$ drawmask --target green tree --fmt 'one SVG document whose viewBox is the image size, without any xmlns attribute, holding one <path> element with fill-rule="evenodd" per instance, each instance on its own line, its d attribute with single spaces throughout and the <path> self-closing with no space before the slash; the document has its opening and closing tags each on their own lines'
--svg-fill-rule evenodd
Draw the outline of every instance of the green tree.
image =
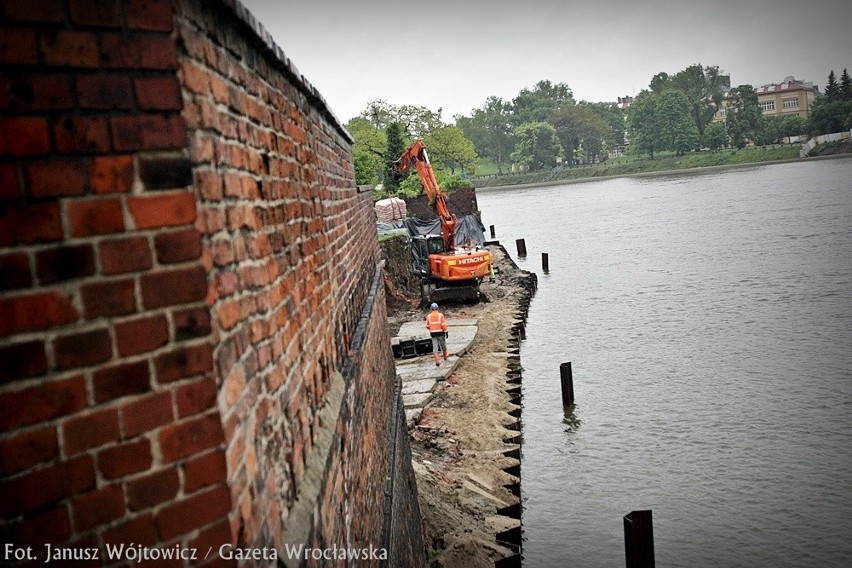
<svg viewBox="0 0 852 568">
<path fill-rule="evenodd" d="M 727 136 L 724 122 L 713 122 L 708 124 L 704 131 L 704 145 L 713 151 L 719 150 L 727 145 Z"/>
<path fill-rule="evenodd" d="M 457 168 L 464 174 L 474 174 L 478 158 L 474 144 L 466 138 L 462 130 L 456 126 L 444 126 L 433 131 L 424 141 L 432 163 L 437 168 L 449 168 L 451 176 L 455 174 Z"/>
<path fill-rule="evenodd" d="M 628 127 L 631 143 L 631 151 L 638 154 L 648 153 L 653 160 L 655 151 L 662 149 L 659 144 L 661 136 L 660 122 L 658 117 L 657 106 L 659 96 L 648 91 L 642 91 L 635 99 L 628 109 Z"/>
<path fill-rule="evenodd" d="M 376 127 L 366 119 L 357 117 L 350 120 L 347 124 L 347 129 L 354 139 L 353 148 L 353 159 L 356 176 L 356 182 L 360 185 L 377 185 L 384 177 L 383 171 L 385 162 L 385 153 L 387 149 L 387 138 L 384 132 Z"/>
<path fill-rule="evenodd" d="M 780 143 L 784 135 L 784 117 L 778 116 L 763 117 L 762 129 L 757 138 L 756 142 L 761 145 L 767 145 Z"/>
<path fill-rule="evenodd" d="M 456 117 L 456 124 L 474 144 L 478 153 L 491 158 L 497 167 L 499 173 L 503 173 L 502 167 L 507 161 L 514 146 L 512 127 L 512 109 L 511 104 L 498 97 L 490 96 L 481 109 L 475 109 L 470 117 Z"/>
<path fill-rule="evenodd" d="M 731 90 L 726 116 L 727 131 L 732 145 L 738 148 L 743 148 L 751 140 L 755 140 L 760 132 L 762 124 L 762 114 L 754 88 L 750 85 L 741 85 Z"/>
<path fill-rule="evenodd" d="M 368 103 L 366 109 L 358 116 L 368 121 L 376 128 L 385 131 L 392 122 L 399 122 L 406 136 L 412 139 L 425 137 L 433 130 L 442 126 L 441 115 L 441 108 L 436 113 L 425 107 L 412 105 L 395 106 L 379 98 Z"/>
<path fill-rule="evenodd" d="M 406 142 L 402 125 L 398 122 L 394 121 L 389 124 L 386 129 L 387 147 L 385 154 L 385 163 L 384 190 L 386 194 L 391 195 L 395 194 L 402 179 L 392 172 L 394 163 L 402 154 L 406 149 Z"/>
<path fill-rule="evenodd" d="M 829 100 L 827 96 L 817 99 L 813 106 L 808 121 L 808 129 L 812 135 L 828 134 L 838 132 L 852 128 L 852 119 L 850 119 L 850 113 L 852 113 L 852 101 L 834 100 Z"/>
<path fill-rule="evenodd" d="M 699 134 L 692 115 L 690 101 L 686 94 L 680 90 L 674 89 L 665 91 L 659 95 L 656 107 L 656 111 L 659 128 L 660 144 L 662 148 L 675 151 L 678 156 L 697 147 L 699 143 Z"/>
<path fill-rule="evenodd" d="M 720 73 L 718 66 L 708 66 L 704 67 L 700 64 L 694 64 L 671 76 L 663 72 L 656 74 L 651 82 L 651 88 L 654 93 L 660 95 L 669 90 L 674 89 L 681 91 L 688 97 L 691 116 L 699 135 L 699 139 L 703 138 L 704 129 L 711 122 L 716 111 L 721 105 L 724 95 L 724 87 L 727 83 L 727 76 Z"/>
<path fill-rule="evenodd" d="M 840 98 L 845 101 L 852 101 L 852 80 L 845 67 L 841 75 L 839 90 Z"/>
<path fill-rule="evenodd" d="M 807 131 L 806 126 L 806 120 L 800 116 L 793 114 L 795 115 L 784 116 L 782 123 L 782 136 L 786 137 L 790 137 L 802 135 Z"/>
<path fill-rule="evenodd" d="M 562 105 L 568 103 L 573 104 L 574 100 L 572 92 L 566 83 L 552 84 L 548 79 L 537 82 L 533 89 L 523 88 L 512 101 L 514 124 L 518 125 L 535 122 L 549 122 Z"/>
<path fill-rule="evenodd" d="M 531 172 L 546 168 L 554 167 L 558 156 L 562 151 L 555 128 L 547 122 L 539 121 L 524 124 L 517 128 L 515 132 L 516 146 L 510 157 L 515 163 L 527 166 Z"/>
<path fill-rule="evenodd" d="M 832 69 L 828 77 L 828 82 L 825 88 L 825 96 L 829 102 L 832 102 L 841 99 L 841 95 L 840 88 L 836 79 L 835 74 Z"/>
<path fill-rule="evenodd" d="M 562 106 L 554 117 L 553 122 L 561 145 L 565 153 L 565 157 L 570 163 L 574 162 L 575 152 L 582 147 L 584 155 L 583 159 L 587 162 L 592 162 L 602 154 L 606 145 L 611 139 L 611 129 L 609 124 L 588 104 L 571 105 L 567 104 Z"/>
</svg>

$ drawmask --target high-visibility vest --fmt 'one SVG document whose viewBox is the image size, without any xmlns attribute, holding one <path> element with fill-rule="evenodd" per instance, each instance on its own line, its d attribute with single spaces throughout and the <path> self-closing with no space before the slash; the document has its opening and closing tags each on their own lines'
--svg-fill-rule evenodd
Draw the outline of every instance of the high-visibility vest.
<svg viewBox="0 0 852 568">
<path fill-rule="evenodd" d="M 442 313 L 436 310 L 432 310 L 426 317 L 426 326 L 430 333 L 435 332 L 446 332 L 447 330 L 446 318 Z"/>
</svg>

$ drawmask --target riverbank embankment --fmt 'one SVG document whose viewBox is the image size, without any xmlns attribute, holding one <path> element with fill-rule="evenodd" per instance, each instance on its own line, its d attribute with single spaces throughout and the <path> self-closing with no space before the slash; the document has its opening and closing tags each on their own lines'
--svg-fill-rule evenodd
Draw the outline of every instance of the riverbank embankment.
<svg viewBox="0 0 852 568">
<path fill-rule="evenodd" d="M 852 153 L 839 153 L 833 154 L 798 158 L 730 164 L 640 172 L 596 176 L 592 175 L 587 177 L 554 179 L 531 183 L 476 186 L 476 191 L 484 191 L 506 189 L 520 189 L 566 185 L 623 178 L 641 178 L 699 174 L 720 171 L 727 171 L 735 169 L 743 169 L 763 166 L 821 160 L 842 159 L 852 157 Z"/>
<path fill-rule="evenodd" d="M 432 398 L 410 430 L 410 441 L 419 501 L 430 550 L 430 566 L 449 568 L 491 568 L 495 562 L 520 561 L 521 532 L 520 517 L 520 420 L 521 416 L 519 347 L 529 304 L 536 287 L 536 275 L 517 268 L 502 246 L 490 245 L 497 269 L 496 281 L 482 283 L 482 289 L 490 301 L 473 305 L 445 305 L 440 307 L 449 320 L 476 320 L 477 332 L 469 348 L 460 357 L 451 374 L 435 387 Z M 422 322 L 425 313 L 411 304 L 407 307 L 397 301 L 389 316 L 393 334 L 406 322 Z"/>
</svg>

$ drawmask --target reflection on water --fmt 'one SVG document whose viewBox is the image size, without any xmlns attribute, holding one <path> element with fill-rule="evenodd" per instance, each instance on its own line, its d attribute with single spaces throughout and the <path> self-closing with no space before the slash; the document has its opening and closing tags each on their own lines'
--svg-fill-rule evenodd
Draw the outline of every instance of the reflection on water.
<svg viewBox="0 0 852 568">
<path fill-rule="evenodd" d="M 567 427 L 563 430 L 567 433 L 575 432 L 581 426 L 581 421 L 575 413 L 576 408 L 576 404 L 573 404 L 563 407 L 563 424 Z"/>
<path fill-rule="evenodd" d="M 478 199 L 484 223 L 495 225 L 497 236 L 512 253 L 514 239 L 525 238 L 529 257 L 516 260 L 521 267 L 539 273 L 539 288 L 531 306 L 521 354 L 523 363 L 523 513 L 525 566 L 623 567 L 624 561 L 623 516 L 633 510 L 653 510 L 657 566 L 777 566 L 818 567 L 849 566 L 852 550 L 847 523 L 852 516 L 852 188 L 852 159 L 755 167 L 706 175 L 614 180 L 559 187 L 479 192 Z M 559 364 L 571 359 L 576 406 L 564 410 L 561 403 Z M 540 274 L 540 253 L 549 253 L 549 274 Z"/>
</svg>

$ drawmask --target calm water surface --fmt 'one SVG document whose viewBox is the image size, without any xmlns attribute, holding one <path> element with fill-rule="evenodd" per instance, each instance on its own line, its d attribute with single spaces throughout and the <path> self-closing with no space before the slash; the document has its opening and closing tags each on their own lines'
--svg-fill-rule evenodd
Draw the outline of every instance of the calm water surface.
<svg viewBox="0 0 852 568">
<path fill-rule="evenodd" d="M 515 257 L 515 238 L 525 238 L 529 257 L 516 260 L 521 267 L 539 273 L 539 289 L 532 304 L 521 354 L 523 367 L 523 511 L 525 567 L 624 567 L 623 516 L 633 510 L 652 509 L 657 567 L 852 567 L 852 159 L 766 166 L 683 176 L 615 180 L 547 188 L 480 191 L 477 196 L 485 225 L 495 224 L 498 238 Z M 559 363 L 572 361 L 577 405 L 566 417 L 560 401 Z M 550 274 L 541 274 L 540 252 L 549 252 Z"/>
</svg>

